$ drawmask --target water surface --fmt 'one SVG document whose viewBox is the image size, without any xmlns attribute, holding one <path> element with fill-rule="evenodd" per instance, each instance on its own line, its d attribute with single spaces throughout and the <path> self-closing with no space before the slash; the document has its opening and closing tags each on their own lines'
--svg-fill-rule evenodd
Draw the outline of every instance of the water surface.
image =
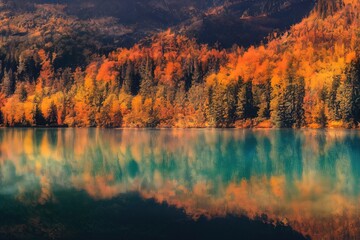
<svg viewBox="0 0 360 240">
<path fill-rule="evenodd" d="M 148 130 L 54 129 L 0 129 L 0 237 L 10 239 L 71 238 L 76 239 L 82 236 L 98 239 L 114 237 L 116 233 L 119 239 L 160 239 L 193 237 L 199 239 L 207 234 L 217 238 L 243 235 L 250 237 L 255 233 L 280 239 L 309 237 L 315 239 L 351 239 L 360 236 L 360 146 L 360 135 L 359 131 L 337 130 L 208 130 L 203 129 L 175 130 Z"/>
</svg>

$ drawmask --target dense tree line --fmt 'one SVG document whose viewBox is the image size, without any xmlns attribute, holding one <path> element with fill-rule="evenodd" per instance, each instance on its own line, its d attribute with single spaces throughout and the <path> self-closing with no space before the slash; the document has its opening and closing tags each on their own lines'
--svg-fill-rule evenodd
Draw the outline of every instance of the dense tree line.
<svg viewBox="0 0 360 240">
<path fill-rule="evenodd" d="M 198 44 L 195 41 L 169 31 L 158 34 L 152 38 L 128 49 L 124 48 L 102 55 L 101 51 L 76 45 L 87 45 L 79 39 L 75 43 L 66 42 L 62 36 L 58 42 L 53 42 L 58 38 L 39 38 L 45 42 L 37 42 L 38 38 L 32 39 L 33 44 L 13 46 L 6 38 L 0 61 L 1 94 L 0 99 L 1 123 L 6 126 L 26 126 L 131 127 L 277 127 L 290 128 L 313 127 L 357 127 L 360 120 L 360 84 L 359 75 L 360 65 L 357 54 L 359 17 L 353 11 L 356 7 L 355 3 L 342 7 L 336 14 L 321 18 L 316 18 L 312 15 L 283 35 L 271 41 L 266 45 L 245 49 L 235 46 L 227 51 Z M 51 20 L 62 19 L 56 12 L 49 15 Z M 10 26 L 3 31 L 14 31 L 15 26 Z M 39 10 L 40 14 L 49 14 L 46 10 Z M 12 39 L 19 39 L 13 34 Z M 89 43 L 92 47 L 98 44 Z M 83 50 L 81 54 L 76 49 Z"/>
<path fill-rule="evenodd" d="M 221 69 L 228 63 L 231 56 L 228 52 L 208 48 L 184 37 L 170 32 L 156 36 L 148 46 L 136 46 L 131 49 L 121 49 L 111 54 L 106 58 L 102 57 L 94 60 L 84 69 L 54 69 L 54 58 L 41 49 L 37 54 L 40 62 L 40 70 L 36 80 L 31 79 L 31 71 L 27 72 L 27 63 L 22 60 L 14 73 L 11 69 L 5 70 L 2 79 L 2 121 L 5 126 L 29 126 L 40 125 L 57 126 L 144 127 L 252 127 L 272 127 L 299 128 L 316 124 L 325 128 L 329 121 L 341 121 L 343 127 L 356 127 L 360 120 L 360 84 L 359 75 L 360 65 L 358 60 L 351 63 L 344 72 L 344 79 L 340 76 L 334 76 L 330 89 L 325 86 L 318 90 L 306 88 L 304 77 L 298 75 L 294 58 L 286 64 L 284 77 L 276 81 L 270 80 L 258 83 L 254 80 L 245 80 L 240 77 L 234 79 L 227 76 L 221 76 Z M 305 109 L 306 95 L 315 91 L 316 97 L 315 109 Z M 313 122 L 307 122 L 305 118 L 305 110 L 312 112 Z M 243 49 L 236 49 L 240 54 Z"/>
</svg>

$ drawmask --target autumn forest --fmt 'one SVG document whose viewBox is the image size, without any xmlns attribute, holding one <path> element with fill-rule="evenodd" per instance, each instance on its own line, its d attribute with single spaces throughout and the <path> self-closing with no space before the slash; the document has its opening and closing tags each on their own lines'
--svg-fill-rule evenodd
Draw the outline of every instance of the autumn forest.
<svg viewBox="0 0 360 240">
<path fill-rule="evenodd" d="M 196 128 L 211 127 L 268 128 L 272 127 L 289 128 L 358 128 L 360 121 L 360 3 L 356 0 L 323 0 L 317 2 L 313 10 L 301 21 L 286 31 L 269 35 L 265 41 L 250 47 L 235 45 L 230 48 L 204 44 L 171 29 L 147 37 L 128 48 L 110 44 L 106 32 L 126 32 L 125 28 L 111 26 L 111 20 L 89 23 L 65 16 L 61 5 L 37 5 L 33 11 L 15 15 L 10 10 L 12 6 L 1 4 L 0 32 L 0 68 L 1 90 L 0 98 L 1 124 L 8 127 L 31 126 L 108 127 L 192 127 Z"/>
</svg>

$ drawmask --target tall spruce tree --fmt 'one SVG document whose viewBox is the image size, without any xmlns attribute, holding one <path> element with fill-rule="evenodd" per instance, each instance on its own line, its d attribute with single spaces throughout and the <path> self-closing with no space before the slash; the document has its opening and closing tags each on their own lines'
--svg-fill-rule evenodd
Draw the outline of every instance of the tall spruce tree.
<svg viewBox="0 0 360 240">
<path fill-rule="evenodd" d="M 354 125 L 358 124 L 360 120 L 360 91 L 359 68 L 359 60 L 351 64 L 346 72 L 346 76 L 345 80 L 341 85 L 338 90 L 337 99 L 339 102 L 339 111 L 342 119 L 344 123 L 347 127 L 354 127 Z"/>
<path fill-rule="evenodd" d="M 315 113 L 315 122 L 320 125 L 321 128 L 325 128 L 327 126 L 328 118 L 326 114 L 326 102 L 328 98 L 328 91 L 326 87 L 327 86 L 324 86 L 319 93 L 319 101 L 316 110 L 314 111 Z"/>
<path fill-rule="evenodd" d="M 338 75 L 336 76 L 334 76 L 329 93 L 329 95 L 327 99 L 327 103 L 329 111 L 328 112 L 328 119 L 331 121 L 337 121 L 341 119 L 340 110 L 340 103 L 337 98 L 337 93 L 340 86 L 341 80 L 340 76 Z"/>
<path fill-rule="evenodd" d="M 234 123 L 235 118 L 236 106 L 236 97 L 237 89 L 235 85 L 231 85 L 227 86 L 223 84 L 217 83 L 208 89 L 208 104 L 207 119 L 211 126 L 216 127 L 230 127 L 232 123 Z"/>
<path fill-rule="evenodd" d="M 154 81 L 153 63 L 149 56 L 147 57 L 145 61 L 142 65 L 141 72 L 140 71 L 141 78 L 140 89 L 139 93 L 144 97 L 146 98 L 152 95 L 153 91 Z"/>
<path fill-rule="evenodd" d="M 359 60 L 351 63 L 349 67 L 346 72 L 346 78 L 343 84 L 339 87 L 337 97 L 340 106 L 339 106 L 341 118 L 348 127 L 353 127 L 354 125 L 359 123 L 360 119 L 360 93 L 359 64 Z"/>
<path fill-rule="evenodd" d="M 257 114 L 258 119 L 261 120 L 269 119 L 270 117 L 270 111 L 271 91 L 271 80 L 268 80 L 267 82 L 259 84 L 255 86 L 254 87 L 254 105 L 256 106 Z"/>
<path fill-rule="evenodd" d="M 293 119 L 295 128 L 301 128 L 304 124 L 305 119 L 304 117 L 305 111 L 303 107 L 304 100 L 305 94 L 305 81 L 303 77 L 299 77 L 295 79 L 297 80 L 294 84 L 294 97 L 295 95 L 294 102 Z"/>
<path fill-rule="evenodd" d="M 3 81 L 2 91 L 7 97 L 13 94 L 15 89 L 15 79 L 14 79 L 12 70 L 11 69 L 8 71 L 5 70 L 2 83 Z"/>
<path fill-rule="evenodd" d="M 256 113 L 254 106 L 253 91 L 253 86 L 252 81 L 245 82 L 241 79 L 239 79 L 238 84 L 237 103 L 236 112 L 237 118 L 238 120 L 242 120 L 255 117 Z"/>
<path fill-rule="evenodd" d="M 126 65 L 126 71 L 124 81 L 122 86 L 126 94 L 131 94 L 132 85 L 133 77 L 133 65 L 129 60 L 128 63 Z"/>
<path fill-rule="evenodd" d="M 304 124 L 304 112 L 303 105 L 305 93 L 305 85 L 303 77 L 297 77 L 295 73 L 295 69 L 291 61 L 286 71 L 286 76 L 274 85 L 272 100 L 271 102 L 272 120 L 277 127 L 287 128 L 300 127 Z"/>
</svg>

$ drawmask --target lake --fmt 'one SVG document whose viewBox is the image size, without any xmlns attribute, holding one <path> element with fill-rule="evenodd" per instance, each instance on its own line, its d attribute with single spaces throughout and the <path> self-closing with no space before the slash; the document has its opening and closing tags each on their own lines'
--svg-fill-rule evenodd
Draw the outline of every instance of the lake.
<svg viewBox="0 0 360 240">
<path fill-rule="evenodd" d="M 360 132 L 348 130 L 298 130 L 170 129 L 164 130 L 126 129 L 0 129 L 0 239 L 235 239 L 272 239 L 353 239 L 360 236 Z"/>
</svg>

